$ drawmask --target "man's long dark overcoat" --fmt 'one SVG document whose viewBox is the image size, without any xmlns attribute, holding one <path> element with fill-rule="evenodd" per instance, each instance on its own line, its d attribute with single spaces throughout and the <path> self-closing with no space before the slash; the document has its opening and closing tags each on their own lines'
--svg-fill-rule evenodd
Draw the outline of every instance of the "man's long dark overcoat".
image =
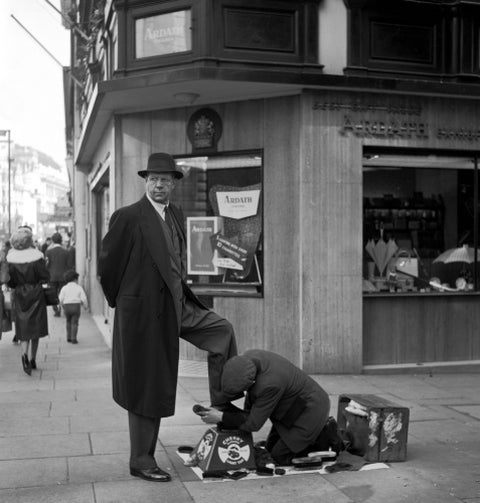
<svg viewBox="0 0 480 503">
<path fill-rule="evenodd" d="M 112 375 L 113 397 L 118 404 L 131 412 L 150 417 L 164 417 L 174 415 L 178 365 L 179 331 L 172 294 L 174 290 L 167 243 L 159 221 L 160 217 L 145 195 L 140 201 L 112 213 L 108 231 L 102 242 L 99 264 L 100 282 L 109 305 L 115 309 L 112 350 Z M 183 224 L 183 216 L 180 210 L 170 205 L 177 222 Z M 196 303 L 200 302 L 185 284 L 184 294 Z"/>
</svg>

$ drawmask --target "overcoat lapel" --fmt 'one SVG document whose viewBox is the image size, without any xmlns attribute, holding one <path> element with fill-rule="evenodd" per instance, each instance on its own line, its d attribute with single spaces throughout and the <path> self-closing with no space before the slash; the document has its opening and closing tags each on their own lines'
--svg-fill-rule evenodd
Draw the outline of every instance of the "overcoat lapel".
<svg viewBox="0 0 480 503">
<path fill-rule="evenodd" d="M 160 228 L 156 211 L 145 196 L 140 200 L 140 228 L 150 253 L 165 283 L 173 296 L 174 291 L 170 269 L 170 261 L 164 258 L 170 255 L 168 245 L 164 233 Z"/>
</svg>

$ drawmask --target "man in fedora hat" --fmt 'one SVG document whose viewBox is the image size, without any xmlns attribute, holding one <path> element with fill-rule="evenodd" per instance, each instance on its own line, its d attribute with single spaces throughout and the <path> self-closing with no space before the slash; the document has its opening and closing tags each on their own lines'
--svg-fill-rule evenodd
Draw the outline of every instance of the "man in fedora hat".
<svg viewBox="0 0 480 503">
<path fill-rule="evenodd" d="M 178 170 L 174 159 L 167 153 L 154 153 L 148 158 L 147 169 L 137 172 L 145 180 L 146 194 L 137 202 L 114 212 L 110 218 L 109 229 L 103 240 L 99 261 L 100 282 L 109 305 L 116 308 L 113 331 L 112 363 L 113 399 L 128 411 L 131 449 L 130 458 L 130 470 L 132 475 L 151 481 L 170 481 L 170 475 L 159 468 L 154 457 L 161 417 L 173 416 L 175 409 L 179 344 L 179 337 L 208 352 L 208 367 L 211 404 L 220 408 L 226 401 L 221 391 L 221 375 L 224 363 L 237 353 L 234 331 L 230 323 L 203 305 L 186 283 L 186 242 L 183 225 L 184 220 L 181 210 L 170 203 L 170 196 L 183 173 Z"/>
</svg>

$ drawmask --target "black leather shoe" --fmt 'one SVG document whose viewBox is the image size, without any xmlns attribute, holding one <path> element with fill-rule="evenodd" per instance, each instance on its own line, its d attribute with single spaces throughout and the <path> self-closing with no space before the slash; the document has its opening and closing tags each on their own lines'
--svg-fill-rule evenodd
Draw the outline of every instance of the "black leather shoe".
<svg viewBox="0 0 480 503">
<path fill-rule="evenodd" d="M 171 476 L 167 473 L 158 467 L 154 468 L 146 469 L 138 469 L 130 468 L 130 474 L 148 481 L 159 482 L 167 482 L 171 480 Z"/>
<path fill-rule="evenodd" d="M 325 428 L 328 434 L 329 442 L 329 447 L 338 455 L 345 449 L 345 445 L 343 440 L 339 433 L 338 428 L 337 422 L 333 417 L 329 417 L 324 428 Z"/>
<path fill-rule="evenodd" d="M 36 364 L 36 360 L 35 359 L 31 359 L 30 362 L 31 369 L 36 370 L 37 368 Z"/>
<path fill-rule="evenodd" d="M 23 354 L 22 357 L 22 362 L 23 370 L 29 375 L 31 375 L 31 367 L 30 363 L 26 354 Z"/>
<path fill-rule="evenodd" d="M 210 411 L 210 408 L 205 407 L 199 404 L 195 404 L 192 408 L 192 411 L 196 414 L 200 416 L 204 414 L 202 413 L 206 413 Z"/>
</svg>

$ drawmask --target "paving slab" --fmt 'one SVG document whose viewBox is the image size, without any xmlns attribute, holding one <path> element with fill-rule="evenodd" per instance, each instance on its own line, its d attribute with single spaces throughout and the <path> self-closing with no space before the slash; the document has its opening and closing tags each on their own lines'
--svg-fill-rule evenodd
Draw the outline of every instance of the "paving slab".
<svg viewBox="0 0 480 503">
<path fill-rule="evenodd" d="M 94 491 L 92 484 L 69 484 L 67 485 L 45 486 L 28 488 L 0 490 L 0 501 L 3 503 L 96 503 Z"/>
<path fill-rule="evenodd" d="M 90 436 L 93 454 L 98 454 L 129 453 L 130 448 L 129 437 L 124 430 L 117 432 L 94 432 L 90 433 Z"/>
<path fill-rule="evenodd" d="M 465 422 L 460 422 L 453 419 L 445 419 L 443 420 L 435 420 L 420 422 L 412 422 L 409 426 L 409 435 L 420 439 L 427 438 L 431 441 L 435 442 L 448 443 L 468 442 L 470 440 L 478 438 L 479 430 L 479 425 Z"/>
<path fill-rule="evenodd" d="M 0 406 L 0 420 L 22 417 L 26 418 L 31 417 L 50 417 L 51 402 L 47 400 L 40 402 L 35 402 L 31 401 L 25 402 L 12 402 L 7 405 Z"/>
<path fill-rule="evenodd" d="M 110 414 L 106 416 L 101 413 L 91 414 L 87 416 L 73 416 L 69 418 L 71 430 L 72 433 L 109 431 L 124 431 L 128 433 L 128 418 L 126 413 L 122 409 L 118 408 L 118 412 Z"/>
<path fill-rule="evenodd" d="M 90 440 L 87 434 L 82 434 L 34 435 L 28 434 L 23 436 L 0 438 L 0 459 L 4 460 L 11 459 L 29 459 L 51 457 L 74 456 L 91 454 Z"/>
<path fill-rule="evenodd" d="M 269 502 L 308 503 L 316 502 L 329 503 L 351 503 L 358 501 L 345 494 L 320 475 L 316 474 L 308 474 L 247 481 L 241 479 L 237 481 L 201 482 L 185 482 L 185 486 L 196 503 L 210 503 L 214 501 L 233 501 L 237 503 Z"/>
<path fill-rule="evenodd" d="M 66 458 L 44 458 L 42 459 L 5 460 L 0 461 L 0 489 L 7 488 L 21 488 L 37 486 L 54 486 L 67 483 L 67 462 Z"/>
<path fill-rule="evenodd" d="M 95 503 L 145 503 L 149 502 L 168 503 L 191 503 L 195 501 L 190 494 L 185 486 L 178 481 L 174 481 L 166 483 L 149 483 L 132 477 L 128 480 L 123 480 L 112 482 L 98 482 L 94 484 L 95 496 Z M 221 500 L 210 499 L 210 503 Z"/>
<path fill-rule="evenodd" d="M 106 455 L 95 455 L 72 457 L 68 457 L 68 466 L 69 482 L 78 483 L 109 481 L 120 479 L 130 478 L 128 458 L 125 454 L 110 454 Z"/>
<path fill-rule="evenodd" d="M 475 404 L 473 405 L 459 405 L 449 406 L 453 409 L 465 415 L 467 415 L 474 419 L 480 420 L 480 404 Z"/>
<path fill-rule="evenodd" d="M 54 418 L 46 417 L 39 417 L 34 420 L 28 417 L 18 417 L 16 418 L 12 418 L 0 420 L 0 437 L 18 436 L 22 436 L 27 433 L 31 435 L 66 434 L 70 433 L 69 418 L 63 417 Z"/>
<path fill-rule="evenodd" d="M 29 389 L 22 390 L 4 391 L 3 381 L 0 385 L 0 404 L 21 403 L 49 402 L 70 401 L 75 400 L 75 390 L 67 390 L 63 391 L 51 389 L 45 390 L 32 389 L 31 384 Z M 0 409 L 4 409 L 3 404 Z"/>
<path fill-rule="evenodd" d="M 343 472 L 329 475 L 329 481 L 340 491 L 356 503 L 460 503 L 456 497 L 436 487 L 432 482 L 421 479 L 412 474 L 400 474 L 397 469 L 393 468 L 389 470 L 381 470 L 381 476 L 375 470 L 368 472 Z"/>
<path fill-rule="evenodd" d="M 86 400 L 77 400 L 73 402 L 56 401 L 51 404 L 50 413 L 50 417 L 71 416 L 90 416 L 99 414 L 103 414 L 107 416 L 113 415 L 118 416 L 121 410 L 111 399 L 100 402 L 95 399 L 90 400 L 84 399 Z"/>
</svg>

